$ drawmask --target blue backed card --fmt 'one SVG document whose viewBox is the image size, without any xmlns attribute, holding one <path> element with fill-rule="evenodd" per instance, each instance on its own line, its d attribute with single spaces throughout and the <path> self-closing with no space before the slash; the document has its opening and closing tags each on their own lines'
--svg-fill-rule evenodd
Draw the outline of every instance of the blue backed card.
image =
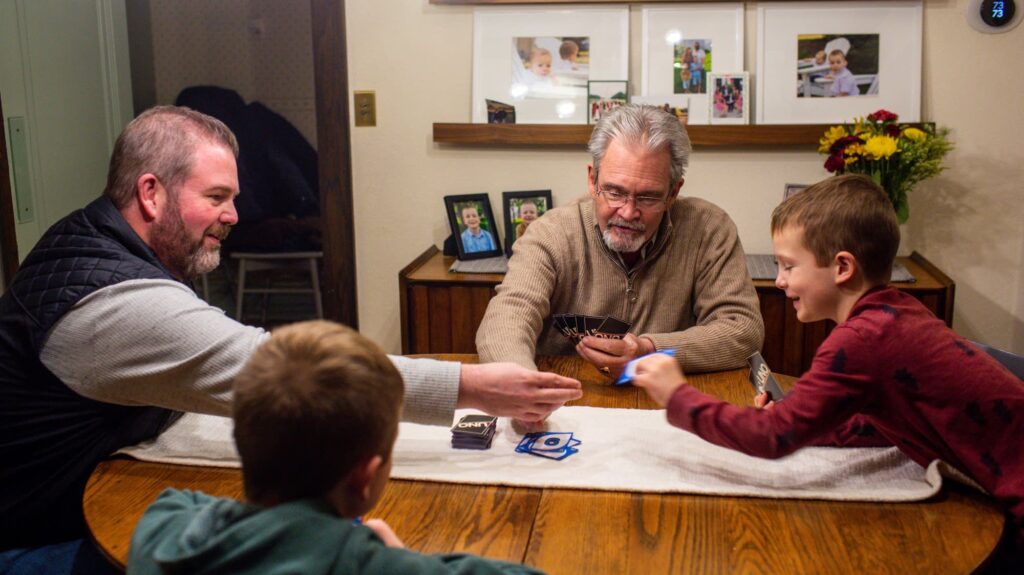
<svg viewBox="0 0 1024 575">
<path fill-rule="evenodd" d="M 615 381 L 614 385 L 623 385 L 631 383 L 636 374 L 636 364 L 641 360 L 655 354 L 664 354 L 673 357 L 675 356 L 675 349 L 661 349 L 663 350 L 658 350 L 651 354 L 635 358 L 628 363 L 619 378 Z"/>
<path fill-rule="evenodd" d="M 514 450 L 519 453 L 524 453 L 556 460 L 561 460 L 578 452 L 577 446 L 583 443 L 574 437 L 572 432 L 535 432 L 526 434 Z"/>
</svg>

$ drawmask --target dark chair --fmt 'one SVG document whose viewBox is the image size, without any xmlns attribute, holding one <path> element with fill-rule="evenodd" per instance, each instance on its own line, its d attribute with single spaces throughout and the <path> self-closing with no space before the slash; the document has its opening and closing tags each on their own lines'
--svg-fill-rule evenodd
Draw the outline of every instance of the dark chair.
<svg viewBox="0 0 1024 575">
<path fill-rule="evenodd" d="M 971 342 L 994 358 L 1020 379 L 1024 380 L 1024 357 L 977 342 Z"/>
</svg>

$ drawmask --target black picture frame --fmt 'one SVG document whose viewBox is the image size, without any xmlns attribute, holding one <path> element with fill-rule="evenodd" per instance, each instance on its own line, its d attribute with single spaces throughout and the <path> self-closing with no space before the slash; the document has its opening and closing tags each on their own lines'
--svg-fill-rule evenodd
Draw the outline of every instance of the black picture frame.
<svg viewBox="0 0 1024 575">
<path fill-rule="evenodd" d="M 504 226 L 506 239 L 505 244 L 505 254 L 511 257 L 513 244 L 519 238 L 518 227 L 522 222 L 519 213 L 520 206 L 528 200 L 533 200 L 538 209 L 538 218 L 553 207 L 553 203 L 551 190 L 530 190 L 526 191 L 516 191 L 502 192 L 502 204 L 504 219 Z M 543 201 L 544 206 L 537 205 L 537 201 Z"/>
<path fill-rule="evenodd" d="M 502 256 L 503 252 L 495 218 L 490 204 L 489 197 L 486 193 L 475 194 L 449 195 L 444 197 L 445 208 L 453 237 L 457 248 L 457 259 L 462 260 L 471 260 Z M 467 246 L 464 241 L 463 233 L 469 229 L 463 222 L 463 209 L 474 206 L 480 219 L 480 228 L 483 233 L 489 234 L 491 239 L 490 243 L 491 249 L 481 249 L 476 245 Z"/>
</svg>

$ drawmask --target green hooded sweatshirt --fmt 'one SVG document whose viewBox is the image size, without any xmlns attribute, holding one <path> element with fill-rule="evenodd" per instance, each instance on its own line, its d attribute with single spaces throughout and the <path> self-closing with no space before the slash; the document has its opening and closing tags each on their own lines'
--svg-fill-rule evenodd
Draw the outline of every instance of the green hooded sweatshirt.
<svg viewBox="0 0 1024 575">
<path fill-rule="evenodd" d="M 424 555 L 404 549 L 388 548 L 371 529 L 339 516 L 328 503 L 318 500 L 301 500 L 267 508 L 186 490 L 166 489 L 146 511 L 133 534 L 127 569 L 127 574 L 275 574 L 422 574 L 537 574 L 542 573 L 523 565 L 492 560 L 470 555 Z"/>
</svg>

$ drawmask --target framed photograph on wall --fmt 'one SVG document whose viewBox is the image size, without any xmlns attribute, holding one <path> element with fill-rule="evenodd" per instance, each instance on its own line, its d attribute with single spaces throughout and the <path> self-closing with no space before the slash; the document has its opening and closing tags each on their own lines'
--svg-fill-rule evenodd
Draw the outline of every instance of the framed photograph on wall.
<svg viewBox="0 0 1024 575">
<path fill-rule="evenodd" d="M 551 200 L 551 190 L 530 190 L 522 192 L 501 192 L 501 204 L 502 210 L 505 214 L 505 254 L 511 256 L 513 244 L 526 233 L 526 229 L 555 205 Z"/>
<path fill-rule="evenodd" d="M 920 0 L 870 1 L 842 2 L 767 2 L 758 5 L 758 23 L 756 113 L 757 123 L 799 124 L 844 122 L 883 108 L 898 114 L 906 122 L 920 122 L 922 37 L 922 5 Z"/>
<path fill-rule="evenodd" d="M 615 80 L 628 77 L 629 12 L 626 6 L 591 6 L 543 8 L 527 6 L 477 7 L 474 11 L 473 73 L 472 88 L 472 121 L 479 124 L 487 121 L 487 99 L 500 101 L 515 106 L 517 123 L 544 123 L 587 124 L 588 82 L 592 80 Z"/>
<path fill-rule="evenodd" d="M 455 238 L 459 260 L 470 260 L 501 256 L 503 254 L 495 220 L 487 194 L 450 195 L 443 198 L 452 234 Z"/>
<path fill-rule="evenodd" d="M 628 86 L 628 80 L 609 80 L 607 81 L 588 81 L 588 97 L 587 101 L 588 111 L 588 123 L 595 124 L 606 114 L 611 112 L 614 108 L 629 103 Z"/>
<path fill-rule="evenodd" d="M 736 70 L 744 70 L 744 12 L 742 3 L 696 3 L 671 6 L 644 6 L 642 10 L 642 44 L 641 95 L 646 98 L 657 98 L 676 108 L 689 108 L 689 124 L 708 124 L 708 117 L 704 112 L 709 106 L 708 74 Z"/>
<path fill-rule="evenodd" d="M 689 99 L 685 98 L 681 100 L 675 99 L 670 103 L 667 98 L 636 96 L 631 96 L 630 103 L 635 104 L 641 104 L 657 106 L 674 115 L 685 125 L 689 123 Z"/>
<path fill-rule="evenodd" d="M 709 104 L 708 112 L 711 124 L 749 124 L 749 74 L 745 72 L 738 73 L 708 74 Z"/>
<path fill-rule="evenodd" d="M 795 194 L 802 191 L 810 186 L 810 184 L 801 184 L 785 183 L 783 201 Z"/>
</svg>

